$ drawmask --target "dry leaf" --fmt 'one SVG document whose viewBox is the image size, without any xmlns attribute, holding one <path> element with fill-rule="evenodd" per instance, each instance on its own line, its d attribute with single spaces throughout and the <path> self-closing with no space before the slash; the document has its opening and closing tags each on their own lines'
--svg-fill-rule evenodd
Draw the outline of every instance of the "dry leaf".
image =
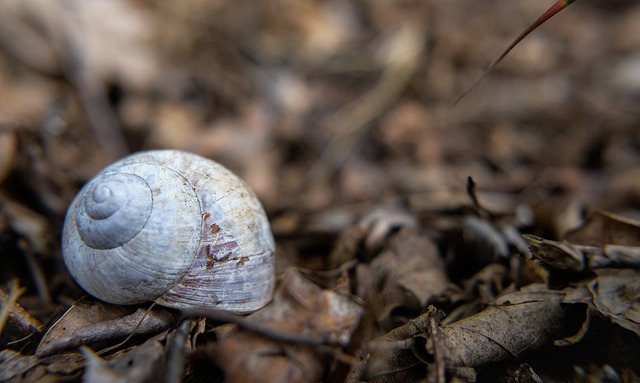
<svg viewBox="0 0 640 383">
<path fill-rule="evenodd" d="M 444 315 L 432 307 L 424 314 L 393 330 L 384 336 L 377 339 L 371 345 L 373 349 L 371 356 L 366 360 L 365 378 L 377 377 L 384 382 L 397 382 L 392 376 L 397 370 L 415 377 L 420 364 L 433 360 L 438 370 L 455 367 L 474 367 L 518 357 L 562 336 L 564 328 L 564 311 L 560 304 L 565 293 L 546 289 L 543 285 L 536 284 L 527 286 L 519 291 L 503 295 L 497 299 L 495 303 L 474 315 L 447 325 L 439 325 Z"/>
<path fill-rule="evenodd" d="M 445 263 L 431 239 L 409 228 L 403 228 L 387 241 L 387 249 L 380 254 L 368 265 L 359 265 L 357 270 L 358 284 L 358 295 L 370 302 L 378 320 L 383 321 L 387 320 L 393 309 L 399 307 L 403 307 L 410 310 L 419 311 L 427 306 L 429 302 L 450 286 L 445 267 Z"/>
<path fill-rule="evenodd" d="M 345 346 L 349 344 L 351 336 L 359 323 L 364 309 L 350 297 L 322 289 L 305 278 L 294 269 L 288 269 L 272 303 L 246 319 L 272 331 L 296 335 L 300 338 L 324 339 L 328 343 L 336 343 Z M 308 345 L 285 344 L 272 340 L 267 336 L 255 334 L 249 331 L 234 327 L 223 332 L 213 355 L 216 362 L 224 371 L 225 379 L 231 382 L 310 382 L 320 380 L 323 364 L 319 354 L 322 350 Z"/>
<path fill-rule="evenodd" d="M 432 343 L 428 344 L 431 353 L 441 353 L 447 366 L 479 366 L 484 364 L 517 357 L 561 336 L 564 327 L 563 323 L 564 311 L 560 305 L 565 292 L 548 290 L 543 285 L 535 284 L 526 287 L 516 292 L 503 295 L 493 304 L 477 314 L 442 327 L 432 334 L 430 339 Z"/>
<path fill-rule="evenodd" d="M 538 259 L 545 263 L 558 269 L 578 272 L 587 269 L 591 269 L 613 267 L 626 267 L 635 268 L 640 267 L 640 246 L 608 245 L 600 246 L 575 245 L 566 241 L 555 241 L 541 238 L 533 235 L 526 234 L 522 236 L 529 242 L 532 254 Z"/>
<path fill-rule="evenodd" d="M 97 302 L 90 302 L 80 301 L 73 305 L 46 333 L 39 345 L 36 354 L 40 356 L 49 355 L 60 351 L 69 350 L 82 345 L 86 345 L 108 340 L 114 341 L 123 339 L 130 335 L 154 334 L 170 327 L 174 321 L 173 316 L 167 311 L 161 308 L 145 309 L 128 306 L 120 306 Z"/>
<path fill-rule="evenodd" d="M 107 361 L 103 359 L 86 346 L 81 347 L 82 352 L 87 360 L 87 364 L 85 372 L 83 376 L 83 381 L 89 383 L 121 383 L 135 382 L 146 383 L 157 382 L 163 378 L 165 369 L 164 360 L 164 348 L 158 340 L 154 339 L 150 339 L 142 344 L 120 353 Z"/>
<path fill-rule="evenodd" d="M 562 270 L 581 271 L 585 268 L 585 261 L 583 253 L 567 242 L 562 242 L 544 239 L 530 234 L 522 235 L 530 246 L 532 255 L 546 264 Z"/>
<path fill-rule="evenodd" d="M 592 294 L 593 304 L 596 310 L 616 324 L 626 329 L 634 332 L 640 337 L 640 270 L 624 269 L 601 269 L 595 271 L 597 277 L 590 282 L 587 286 L 588 290 Z"/>
<path fill-rule="evenodd" d="M 588 217 L 584 223 L 579 227 L 567 233 L 564 237 L 565 240 L 574 244 L 602 247 L 609 244 L 628 246 L 640 246 L 640 222 L 603 211 L 596 211 Z"/>
<path fill-rule="evenodd" d="M 39 361 L 36 356 L 25 355 L 13 350 L 7 349 L 0 351 L 0 381 L 5 382 L 15 378 L 24 374 L 29 370 L 37 365 Z"/>
</svg>

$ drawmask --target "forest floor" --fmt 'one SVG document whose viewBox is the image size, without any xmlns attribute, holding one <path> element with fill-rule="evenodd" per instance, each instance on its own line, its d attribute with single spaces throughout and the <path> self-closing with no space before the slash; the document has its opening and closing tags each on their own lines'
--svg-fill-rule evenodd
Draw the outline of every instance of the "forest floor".
<svg viewBox="0 0 640 383">
<path fill-rule="evenodd" d="M 451 107 L 509 42 L 551 5 L 550 1 L 497 0 L 397 1 L 350 0 L 243 2 L 193 0 L 166 2 L 148 0 L 64 1 L 9 0 L 0 3 L 0 381 L 164 381 L 377 382 L 640 382 L 640 37 L 640 3 L 634 0 L 580 0 L 526 38 L 479 86 Z M 214 311 L 202 316 L 159 307 L 107 305 L 85 294 L 64 268 L 60 240 L 66 210 L 77 191 L 103 167 L 128 153 L 159 148 L 183 149 L 218 161 L 248 182 L 267 211 L 276 241 L 277 288 L 272 303 L 248 317 L 228 316 Z"/>
</svg>

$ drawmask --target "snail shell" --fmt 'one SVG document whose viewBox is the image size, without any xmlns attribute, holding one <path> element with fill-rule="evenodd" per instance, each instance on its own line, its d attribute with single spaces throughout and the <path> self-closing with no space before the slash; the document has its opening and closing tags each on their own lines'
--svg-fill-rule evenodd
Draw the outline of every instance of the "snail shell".
<svg viewBox="0 0 640 383">
<path fill-rule="evenodd" d="M 190 153 L 172 150 L 160 150 L 133 154 L 105 168 L 82 188 L 68 209 L 63 230 L 62 246 L 64 261 L 74 279 L 89 293 L 104 301 L 117 304 L 133 304 L 151 301 L 173 308 L 206 307 L 241 313 L 247 313 L 259 309 L 271 300 L 275 283 L 274 251 L 275 244 L 266 215 L 256 196 L 243 181 L 218 163 Z"/>
</svg>

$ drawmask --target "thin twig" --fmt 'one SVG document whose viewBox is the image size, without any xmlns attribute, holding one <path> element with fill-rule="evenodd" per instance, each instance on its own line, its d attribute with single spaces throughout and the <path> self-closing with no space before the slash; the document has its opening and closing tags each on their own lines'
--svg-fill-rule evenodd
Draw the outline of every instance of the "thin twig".
<svg viewBox="0 0 640 383">
<path fill-rule="evenodd" d="M 506 49 L 493 61 L 476 81 L 460 95 L 458 99 L 450 106 L 450 109 L 454 107 L 468 94 L 477 88 L 482 81 L 511 51 L 518 44 L 534 30 L 540 26 L 552 17 L 577 0 L 558 0 L 537 19 L 510 43 Z"/>
<path fill-rule="evenodd" d="M 11 283 L 10 290 L 8 294 L 4 294 L 4 291 L 0 290 L 2 293 L 2 298 L 0 303 L 2 303 L 2 307 L 0 311 L 0 334 L 1 334 L 11 313 L 13 310 L 18 298 L 22 295 L 26 289 L 23 287 L 19 287 L 17 279 L 14 279 Z"/>
<path fill-rule="evenodd" d="M 193 330 L 196 324 L 195 320 L 184 320 L 171 335 L 167 342 L 167 350 L 168 352 L 166 374 L 164 383 L 177 383 L 181 382 L 184 374 L 185 355 L 186 351 L 185 345 L 187 341 L 189 333 Z"/>
<path fill-rule="evenodd" d="M 338 341 L 329 338 L 309 336 L 274 330 L 255 323 L 242 316 L 219 310 L 209 309 L 183 309 L 181 312 L 185 318 L 192 318 L 205 317 L 210 320 L 223 323 L 232 323 L 254 333 L 279 342 L 317 346 L 329 345 L 327 346 L 341 345 Z"/>
</svg>

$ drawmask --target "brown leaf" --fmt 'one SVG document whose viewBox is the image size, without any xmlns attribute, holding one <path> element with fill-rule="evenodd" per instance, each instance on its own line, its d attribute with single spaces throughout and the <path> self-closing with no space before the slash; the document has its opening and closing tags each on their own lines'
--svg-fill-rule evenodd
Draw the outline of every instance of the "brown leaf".
<svg viewBox="0 0 640 383">
<path fill-rule="evenodd" d="M 594 271 L 598 276 L 590 282 L 587 287 L 592 296 L 594 307 L 603 315 L 608 318 L 614 323 L 626 329 L 634 332 L 640 336 L 640 270 L 624 269 L 602 269 Z"/>
<path fill-rule="evenodd" d="M 38 357 L 32 356 L 24 355 L 16 351 L 7 349 L 0 351 L 0 381 L 5 382 L 22 375 L 38 364 Z"/>
<path fill-rule="evenodd" d="M 107 361 L 103 359 L 86 346 L 83 346 L 81 350 L 87 359 L 87 364 L 83 379 L 86 382 L 101 383 L 156 382 L 163 377 L 164 369 L 164 348 L 158 340 L 154 339 L 149 339 L 144 343 L 119 354 L 115 357 Z"/>
<path fill-rule="evenodd" d="M 548 290 L 541 284 L 527 286 L 519 291 L 503 295 L 491 306 L 472 316 L 442 327 L 431 333 L 427 349 L 432 353 L 441 354 L 447 366 L 477 366 L 516 357 L 562 335 L 564 312 L 560 304 L 565 292 Z"/>
<path fill-rule="evenodd" d="M 365 297 L 377 310 L 376 315 L 378 320 L 385 320 L 393 309 L 397 307 L 402 307 L 418 311 L 427 306 L 428 302 L 444 291 L 450 284 L 446 274 L 444 261 L 441 257 L 434 243 L 427 237 L 409 228 L 401 230 L 388 241 L 387 248 L 368 265 L 360 265 L 358 269 L 358 296 Z"/>
<path fill-rule="evenodd" d="M 564 239 L 569 242 L 576 244 L 602 247 L 609 244 L 629 246 L 640 246 L 640 222 L 603 211 L 596 211 L 588 217 L 586 221 L 579 227 L 567 233 Z"/>
<path fill-rule="evenodd" d="M 322 289 L 305 278 L 296 269 L 289 269 L 285 274 L 284 279 L 277 291 L 272 303 L 263 309 L 249 316 L 245 319 L 277 333 L 295 334 L 300 339 L 311 338 L 324 339 L 327 344 L 336 343 L 346 346 L 350 341 L 353 332 L 359 323 L 364 309 L 350 297 Z M 308 345 L 286 344 L 270 339 L 268 334 L 258 334 L 236 326 L 223 331 L 213 357 L 218 365 L 222 369 L 228 382 L 255 382 L 259 381 L 280 382 L 307 382 L 319 380 L 322 370 L 322 360 L 318 354 L 321 350 Z"/>
<path fill-rule="evenodd" d="M 396 328 L 370 342 L 367 346 L 367 352 L 361 362 L 361 380 L 379 383 L 414 382 L 420 381 L 425 375 L 426 371 L 425 363 L 420 357 L 420 349 L 425 347 L 418 342 L 419 336 L 428 332 L 429 324 L 433 321 L 438 322 L 444 318 L 444 312 L 437 310 L 434 306 L 430 306 L 425 313 L 416 318 L 412 319 L 406 324 Z"/>
<path fill-rule="evenodd" d="M 105 303 L 79 301 L 75 304 L 48 330 L 39 345 L 36 354 L 40 356 L 52 354 L 59 351 L 72 349 L 81 345 L 85 345 L 108 340 L 119 340 L 133 334 L 154 334 L 170 327 L 175 320 L 168 311 L 159 308 L 149 309 L 105 304 Z"/>
<path fill-rule="evenodd" d="M 555 241 L 542 238 L 533 235 L 525 234 L 523 236 L 530 246 L 532 255 L 543 262 L 556 268 L 565 270 L 580 271 L 585 268 L 585 261 L 583 253 L 578 250 L 568 242 L 564 241 Z"/>
<path fill-rule="evenodd" d="M 527 286 L 519 291 L 503 295 L 492 305 L 477 314 L 447 325 L 439 325 L 444 314 L 431 306 L 426 313 L 393 330 L 372 342 L 370 357 L 365 359 L 364 378 L 380 377 L 382 381 L 397 382 L 390 375 L 394 371 L 400 371 L 404 374 L 418 371 L 420 364 L 433 359 L 436 373 L 440 376 L 444 376 L 444 370 L 456 367 L 475 367 L 516 357 L 561 336 L 564 328 L 564 311 L 560 304 L 565 293 L 546 289 L 544 285 L 536 284 Z M 421 338 L 426 338 L 426 344 L 421 351 L 418 346 Z M 417 381 L 413 378 L 408 381 Z"/>
<path fill-rule="evenodd" d="M 640 266 L 640 246 L 631 246 L 608 244 L 603 246 L 575 245 L 566 241 L 555 241 L 541 238 L 533 235 L 526 234 L 522 236 L 529 242 L 534 257 L 549 265 L 562 270 L 579 271 L 586 269 L 590 269 L 612 267 L 628 267 L 635 268 Z"/>
</svg>

